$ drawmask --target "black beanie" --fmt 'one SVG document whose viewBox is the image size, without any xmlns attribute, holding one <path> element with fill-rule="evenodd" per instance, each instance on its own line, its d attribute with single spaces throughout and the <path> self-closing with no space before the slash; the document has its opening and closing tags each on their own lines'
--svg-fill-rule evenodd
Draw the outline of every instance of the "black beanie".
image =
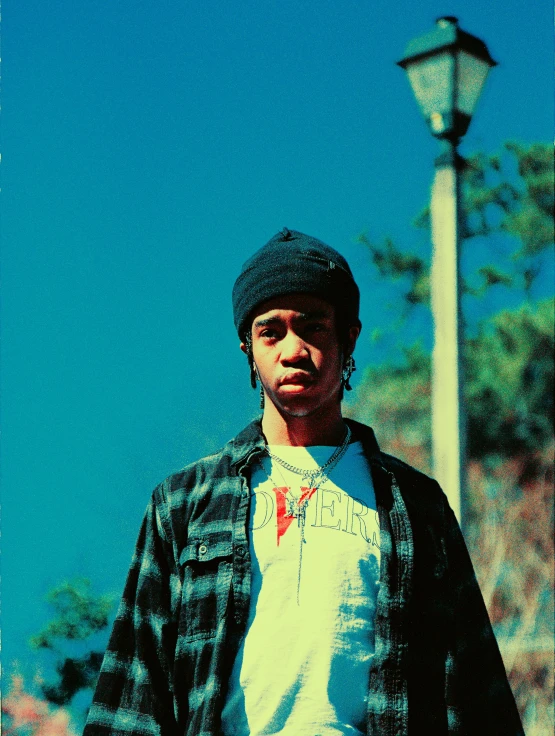
<svg viewBox="0 0 555 736">
<path fill-rule="evenodd" d="M 339 319 L 350 325 L 359 325 L 359 290 L 346 260 L 334 249 L 314 237 L 285 228 L 244 263 L 241 272 L 234 285 L 232 297 L 235 326 L 242 340 L 250 328 L 249 318 L 254 309 L 262 303 L 277 296 L 298 293 L 312 294 L 325 300 L 336 307 Z"/>
</svg>

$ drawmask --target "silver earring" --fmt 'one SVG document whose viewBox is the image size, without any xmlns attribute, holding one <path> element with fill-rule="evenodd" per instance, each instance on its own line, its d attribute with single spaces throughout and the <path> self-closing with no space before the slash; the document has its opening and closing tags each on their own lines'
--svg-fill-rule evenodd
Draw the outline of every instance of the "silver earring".
<svg viewBox="0 0 555 736">
<path fill-rule="evenodd" d="M 252 378 L 252 384 L 255 389 L 257 380 L 260 384 L 259 388 L 260 396 L 260 409 L 264 409 L 265 400 L 264 393 L 264 389 L 254 362 L 253 361 Z"/>
<path fill-rule="evenodd" d="M 350 379 L 352 375 L 356 370 L 354 358 L 350 355 L 345 363 L 342 373 L 342 384 L 344 388 L 348 391 L 352 390 L 352 386 L 350 384 Z"/>
<path fill-rule="evenodd" d="M 251 387 L 256 390 L 257 378 L 257 374 L 256 370 L 253 365 L 251 365 L 250 370 L 250 379 Z"/>
<path fill-rule="evenodd" d="M 250 381 L 252 389 L 256 389 L 257 379 L 258 377 L 252 353 L 252 340 L 251 333 L 247 333 L 244 338 L 244 342 L 247 350 L 247 355 L 250 372 Z"/>
</svg>

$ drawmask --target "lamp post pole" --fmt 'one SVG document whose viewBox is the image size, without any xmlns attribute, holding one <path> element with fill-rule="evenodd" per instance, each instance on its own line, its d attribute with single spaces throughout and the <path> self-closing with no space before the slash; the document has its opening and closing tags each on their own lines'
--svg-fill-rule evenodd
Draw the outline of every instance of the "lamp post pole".
<svg viewBox="0 0 555 736">
<path fill-rule="evenodd" d="M 437 159 L 431 197 L 432 258 L 431 275 L 431 297 L 434 331 L 434 344 L 432 358 L 432 448 L 435 477 L 447 494 L 452 508 L 460 523 L 464 518 L 462 505 L 464 498 L 466 426 L 463 396 L 462 336 L 463 330 L 461 307 L 460 250 L 459 246 L 461 225 L 460 174 L 464 164 L 463 159 L 458 155 L 456 142 L 449 140 L 442 140 L 443 152 Z"/>
<path fill-rule="evenodd" d="M 433 30 L 414 39 L 408 44 L 404 58 L 398 63 L 407 73 L 417 101 L 432 133 L 440 142 L 442 154 L 436 159 L 431 201 L 432 256 L 431 281 L 431 295 L 434 331 L 434 345 L 432 357 L 432 442 L 434 474 L 445 492 L 459 521 L 464 524 L 466 425 L 463 396 L 461 284 L 459 263 L 462 222 L 460 176 L 464 163 L 457 150 L 459 140 L 466 132 L 490 68 L 496 65 L 484 43 L 476 37 L 460 29 L 456 17 L 446 16 L 438 19 Z"/>
</svg>

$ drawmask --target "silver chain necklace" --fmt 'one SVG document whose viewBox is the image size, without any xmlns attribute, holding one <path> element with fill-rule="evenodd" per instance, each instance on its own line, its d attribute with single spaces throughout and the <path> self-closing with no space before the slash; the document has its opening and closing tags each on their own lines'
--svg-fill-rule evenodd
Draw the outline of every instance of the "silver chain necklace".
<svg viewBox="0 0 555 736">
<path fill-rule="evenodd" d="M 280 493 L 284 498 L 286 504 L 287 512 L 286 516 L 296 518 L 300 532 L 299 562 L 297 580 L 297 605 L 300 606 L 300 591 L 302 564 L 303 546 L 306 542 L 304 529 L 306 521 L 306 512 L 309 500 L 317 488 L 313 488 L 301 490 L 301 495 L 298 497 L 293 496 L 290 486 L 285 485 L 286 491 L 282 490 L 266 469 L 262 463 L 260 463 L 264 471 L 273 485 L 275 491 Z M 278 468 L 284 482 L 287 483 L 281 472 Z"/>
<path fill-rule="evenodd" d="M 288 470 L 301 476 L 303 480 L 308 480 L 311 487 L 313 487 L 327 479 L 327 475 L 340 460 L 346 452 L 351 436 L 351 430 L 347 424 L 345 437 L 342 444 L 338 446 L 325 464 L 314 469 L 305 469 L 299 468 L 290 464 L 277 455 L 270 451 L 269 447 L 266 445 L 266 451 L 271 458 Z"/>
<path fill-rule="evenodd" d="M 291 492 L 291 488 L 286 484 L 289 495 L 280 488 L 261 462 L 260 464 L 273 485 L 276 491 L 283 495 L 287 509 L 287 516 L 297 519 L 300 532 L 300 538 L 299 561 L 297 583 L 297 605 L 300 605 L 300 592 L 303 546 L 306 542 L 304 530 L 306 522 L 306 512 L 309 500 L 321 484 L 328 479 L 328 475 L 339 462 L 347 450 L 351 434 L 351 429 L 347 426 L 346 436 L 342 444 L 338 446 L 326 463 L 313 470 L 302 469 L 292 465 L 273 453 L 266 447 L 267 454 L 283 467 L 292 472 L 302 476 L 302 480 L 309 480 L 309 488 L 305 489 L 303 499 L 303 492 L 297 499 Z M 281 469 L 280 474 L 285 482 Z"/>
</svg>

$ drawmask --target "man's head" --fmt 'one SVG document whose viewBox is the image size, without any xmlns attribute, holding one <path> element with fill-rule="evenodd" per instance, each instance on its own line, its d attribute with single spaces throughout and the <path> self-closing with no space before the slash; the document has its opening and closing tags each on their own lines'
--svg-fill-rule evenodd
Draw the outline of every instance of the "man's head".
<svg viewBox="0 0 555 736">
<path fill-rule="evenodd" d="M 277 407 L 299 416 L 310 414 L 324 401 L 338 402 L 342 395 L 342 374 L 354 349 L 361 325 L 358 317 L 359 291 L 347 262 L 337 251 L 313 237 L 285 229 L 274 237 L 245 263 L 233 289 L 234 322 L 241 340 L 241 348 L 247 354 L 251 368 L 251 381 L 254 387 L 259 377 L 266 394 Z"/>
</svg>

